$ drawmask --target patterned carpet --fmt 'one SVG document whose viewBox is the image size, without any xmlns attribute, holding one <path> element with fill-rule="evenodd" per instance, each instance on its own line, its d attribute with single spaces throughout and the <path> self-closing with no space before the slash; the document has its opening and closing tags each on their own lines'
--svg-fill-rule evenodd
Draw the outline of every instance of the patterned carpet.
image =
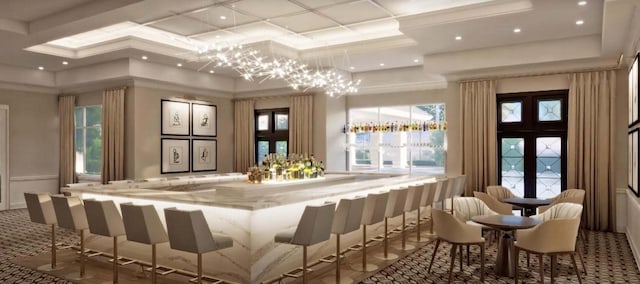
<svg viewBox="0 0 640 284">
<path fill-rule="evenodd" d="M 26 209 L 0 211 L 0 283 L 72 283 L 59 278 L 14 264 L 10 261 L 15 257 L 33 256 L 49 250 L 49 227 L 30 222 Z M 582 274 L 584 283 L 640 283 L 640 274 L 624 234 L 588 232 L 587 252 L 585 256 L 588 275 Z M 442 243 L 431 273 L 426 273 L 433 248 L 433 244 L 428 245 L 389 266 L 363 281 L 363 283 L 444 283 L 448 276 L 449 254 L 450 245 Z M 479 248 L 471 248 L 471 266 L 464 265 L 462 273 L 459 273 L 457 261 L 454 270 L 454 283 L 479 283 Z M 526 269 L 526 258 L 523 252 L 520 258 L 520 279 L 527 283 L 537 283 L 539 278 L 537 257 L 531 257 L 531 270 Z M 496 244 L 487 248 L 486 262 L 487 266 L 485 279 L 487 283 L 513 283 L 512 279 L 504 277 L 496 277 L 492 270 L 495 259 Z M 578 283 L 569 257 L 560 257 L 559 262 L 560 271 L 556 279 L 558 283 Z M 57 242 L 70 243 L 77 241 L 77 236 L 65 230 L 57 230 Z M 545 261 L 545 282 L 550 282 L 548 257 Z"/>
<path fill-rule="evenodd" d="M 631 249 L 624 234 L 587 231 L 588 238 L 586 254 L 584 254 L 588 275 L 584 275 L 580 261 L 576 254 L 576 259 L 584 283 L 640 283 L 640 272 L 637 268 Z M 435 242 L 401 259 L 365 280 L 361 283 L 444 283 L 448 278 L 448 272 L 450 261 L 450 245 L 446 243 L 441 243 L 431 273 L 426 273 Z M 480 283 L 480 251 L 479 246 L 471 247 L 471 266 L 466 266 L 466 249 L 463 255 L 464 259 L 463 272 L 459 271 L 459 259 L 457 258 L 454 268 L 453 283 Z M 526 254 L 521 251 L 519 277 L 520 283 L 539 283 L 539 266 L 538 257 L 532 255 L 529 269 L 526 268 Z M 486 249 L 485 268 L 485 283 L 514 283 L 512 278 L 496 276 L 493 272 L 497 247 L 495 243 Z M 569 255 L 558 257 L 559 272 L 555 278 L 556 283 L 578 283 Z M 545 283 L 550 283 L 550 259 L 545 256 Z M 578 244 L 584 248 L 583 243 Z"/>
</svg>

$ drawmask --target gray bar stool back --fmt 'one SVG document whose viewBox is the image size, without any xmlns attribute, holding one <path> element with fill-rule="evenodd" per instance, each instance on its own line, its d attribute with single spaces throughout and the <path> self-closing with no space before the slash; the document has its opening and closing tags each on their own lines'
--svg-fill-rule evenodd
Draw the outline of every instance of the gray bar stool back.
<svg viewBox="0 0 640 284">
<path fill-rule="evenodd" d="M 202 284 L 202 254 L 205 253 L 231 247 L 233 246 L 233 239 L 225 235 L 212 234 L 202 211 L 200 210 L 191 211 L 181 210 L 174 208 L 168 208 L 164 210 L 170 246 L 173 249 L 197 254 L 197 277 L 191 280 Z"/>
<path fill-rule="evenodd" d="M 335 258 L 336 268 L 335 283 L 353 283 L 352 279 L 340 276 L 340 267 L 342 255 L 340 244 L 340 236 L 357 230 L 360 228 L 366 197 L 357 197 L 355 198 L 351 198 L 341 199 L 336 209 L 331 232 L 336 235 L 336 260 Z"/>
<path fill-rule="evenodd" d="M 394 259 L 398 258 L 398 255 L 388 252 L 388 219 L 399 216 L 404 213 L 405 205 L 407 198 L 408 192 L 408 188 L 403 188 L 399 189 L 393 189 L 389 191 L 389 195 L 386 208 L 384 222 L 384 229 L 383 242 L 384 250 L 382 254 L 377 255 L 377 257 L 386 260 Z"/>
<path fill-rule="evenodd" d="M 274 239 L 275 243 L 282 243 L 303 246 L 303 260 L 302 273 L 303 283 L 307 284 L 307 247 L 328 240 L 330 237 L 335 211 L 335 203 L 328 203 L 321 205 L 310 205 L 306 206 L 297 227 L 289 230 L 277 233 Z M 285 276 L 298 277 L 297 275 L 285 274 Z"/>
<path fill-rule="evenodd" d="M 388 202 L 389 192 L 382 192 L 380 193 L 370 193 L 366 198 L 361 222 L 362 226 L 362 243 L 361 247 L 362 251 L 362 266 L 354 267 L 352 268 L 358 271 L 367 272 L 376 270 L 378 266 L 371 264 L 367 264 L 367 255 L 366 251 L 367 245 L 367 226 L 383 222 L 386 211 L 386 207 Z"/>
<path fill-rule="evenodd" d="M 61 269 L 63 267 L 58 266 L 56 252 L 57 252 L 55 227 L 57 223 L 56 215 L 53 206 L 50 195 L 47 193 L 24 193 L 24 196 L 31 222 L 47 225 L 51 225 L 51 262 L 47 264 L 38 267 L 37 269 L 43 271 L 53 271 Z"/>
<path fill-rule="evenodd" d="M 73 273 L 65 276 L 66 278 L 77 281 L 90 278 L 92 277 L 85 274 L 85 259 L 84 236 L 84 231 L 89 228 L 86 215 L 82 201 L 76 196 L 61 196 L 53 195 L 51 197 L 55 211 L 59 227 L 65 228 L 77 231 L 79 232 L 80 242 L 80 254 L 79 259 L 80 265 L 80 269 L 79 273 Z"/>
<path fill-rule="evenodd" d="M 122 218 L 114 202 L 111 200 L 98 201 L 92 199 L 88 199 L 83 201 L 89 227 L 89 231 L 93 234 L 113 238 L 113 284 L 118 283 L 118 237 L 125 235 L 125 230 Z"/>
<path fill-rule="evenodd" d="M 151 279 L 153 284 L 155 284 L 157 280 L 156 267 L 157 269 L 156 256 L 156 244 L 168 242 L 169 241 L 167 233 L 155 208 L 153 205 L 134 205 L 131 203 L 123 203 L 120 204 L 127 240 L 140 243 L 151 245 Z"/>
</svg>

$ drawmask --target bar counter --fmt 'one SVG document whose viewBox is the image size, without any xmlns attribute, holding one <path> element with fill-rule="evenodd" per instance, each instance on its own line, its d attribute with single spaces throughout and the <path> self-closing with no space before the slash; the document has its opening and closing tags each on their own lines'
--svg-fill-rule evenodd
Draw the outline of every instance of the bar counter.
<svg viewBox="0 0 640 284">
<path fill-rule="evenodd" d="M 209 253 L 203 255 L 204 274 L 240 283 L 260 283 L 300 266 L 303 254 L 298 246 L 277 244 L 273 240 L 276 233 L 295 227 L 306 205 L 323 203 L 327 201 L 337 202 L 341 199 L 420 183 L 433 182 L 434 178 L 430 176 L 417 176 L 378 174 L 342 174 L 328 174 L 318 179 L 287 181 L 276 183 L 251 184 L 246 182 L 246 176 L 229 176 L 225 178 L 210 179 L 202 178 L 156 181 L 149 183 L 128 183 L 93 186 L 64 187 L 62 191 L 77 195 L 83 199 L 112 200 L 116 203 L 153 204 L 164 223 L 164 209 L 172 207 L 187 210 L 202 210 L 212 231 L 233 237 L 234 247 Z M 158 264 L 191 271 L 196 271 L 196 255 L 170 250 L 169 243 L 158 245 Z M 149 261 L 150 251 L 148 246 L 127 241 L 122 237 L 118 247 L 122 256 Z M 111 239 L 90 234 L 86 239 L 88 248 L 108 252 L 112 251 Z M 333 253 L 335 242 L 332 235 L 332 240 L 309 248 L 309 259 L 313 260 Z M 342 245 L 349 246 L 361 242 L 361 233 L 354 232 L 341 238 Z M 368 227 L 368 235 L 380 234 L 384 228 L 380 224 Z M 391 220 L 391 225 L 398 225 L 401 220 Z"/>
</svg>

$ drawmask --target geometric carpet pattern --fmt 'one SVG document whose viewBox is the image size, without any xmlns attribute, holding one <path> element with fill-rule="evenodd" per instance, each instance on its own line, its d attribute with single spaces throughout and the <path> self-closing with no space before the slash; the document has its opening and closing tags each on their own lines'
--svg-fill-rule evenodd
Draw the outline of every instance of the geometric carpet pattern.
<svg viewBox="0 0 640 284">
<path fill-rule="evenodd" d="M 586 231 L 588 235 L 586 249 L 583 243 L 579 240 L 578 245 L 583 253 L 587 271 L 587 275 L 584 274 L 577 253 L 576 260 L 584 283 L 640 283 L 640 275 L 630 247 L 624 234 L 589 231 Z M 366 279 L 361 283 L 447 283 L 450 260 L 450 252 L 451 246 L 445 242 L 441 242 L 431 273 L 427 273 L 429 263 L 434 247 L 434 242 L 401 259 Z M 480 250 L 478 246 L 471 246 L 470 266 L 466 266 L 466 248 L 463 253 L 463 271 L 459 272 L 459 258 L 457 257 L 453 272 L 453 283 L 480 283 Z M 539 283 L 539 269 L 538 256 L 532 255 L 530 261 L 530 268 L 526 268 L 526 254 L 521 251 L 519 266 L 519 283 Z M 512 278 L 496 276 L 493 270 L 497 251 L 495 243 L 485 249 L 485 283 L 514 283 Z M 556 283 L 578 283 L 577 277 L 572 265 L 570 255 L 557 257 L 559 270 L 555 279 Z M 545 283 L 550 283 L 550 261 L 549 257 L 544 257 L 545 277 Z"/>
<path fill-rule="evenodd" d="M 26 209 L 0 211 L 0 283 L 72 283 L 72 282 L 12 263 L 12 258 L 37 255 L 50 250 L 50 227 L 30 222 Z M 624 234 L 587 231 L 588 239 L 586 246 L 579 241 L 579 246 L 583 249 L 587 270 L 587 275 L 582 274 L 582 266 L 578 263 L 584 283 L 640 283 L 640 275 L 631 250 Z M 407 256 L 400 259 L 364 280 L 362 283 L 442 283 L 447 281 L 450 257 L 449 255 L 450 245 L 442 241 L 431 272 L 427 273 L 430 258 L 434 247 L 433 243 L 423 247 Z M 465 258 L 462 272 L 459 271 L 458 258 L 454 270 L 453 283 L 479 283 L 480 269 L 479 248 L 471 246 L 471 264 L 466 266 L 466 251 L 462 254 Z M 497 246 L 493 244 L 486 249 L 485 262 L 485 283 L 513 283 L 513 278 L 497 277 L 493 271 Z M 531 257 L 530 269 L 526 269 L 526 258 L 523 252 L 520 258 L 519 278 L 524 283 L 537 283 L 539 278 L 539 269 L 537 257 Z M 559 271 L 555 279 L 557 283 L 578 283 L 569 256 L 558 258 Z M 77 235 L 68 230 L 56 230 L 57 242 L 69 244 L 77 240 Z M 549 283 L 549 259 L 545 257 L 545 282 Z"/>
</svg>

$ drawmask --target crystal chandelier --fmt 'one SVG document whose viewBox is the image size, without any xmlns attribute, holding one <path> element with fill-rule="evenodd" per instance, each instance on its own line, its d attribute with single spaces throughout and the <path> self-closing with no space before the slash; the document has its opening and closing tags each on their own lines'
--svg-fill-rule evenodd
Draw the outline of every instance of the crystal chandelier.
<svg viewBox="0 0 640 284">
<path fill-rule="evenodd" d="M 312 88 L 324 89 L 325 93 L 332 97 L 355 93 L 358 91 L 358 86 L 361 80 L 353 81 L 346 78 L 338 71 L 334 68 L 327 69 L 311 68 L 306 64 L 302 63 L 290 58 L 279 58 L 275 56 L 270 57 L 263 55 L 256 49 L 244 47 L 242 45 L 224 44 L 216 45 L 204 45 L 196 48 L 196 56 L 192 60 L 205 63 L 199 70 L 209 66 L 230 68 L 236 71 L 246 80 L 252 81 L 258 79 L 260 83 L 269 79 L 278 79 L 284 81 L 295 90 L 300 90 L 305 91 Z"/>
</svg>

